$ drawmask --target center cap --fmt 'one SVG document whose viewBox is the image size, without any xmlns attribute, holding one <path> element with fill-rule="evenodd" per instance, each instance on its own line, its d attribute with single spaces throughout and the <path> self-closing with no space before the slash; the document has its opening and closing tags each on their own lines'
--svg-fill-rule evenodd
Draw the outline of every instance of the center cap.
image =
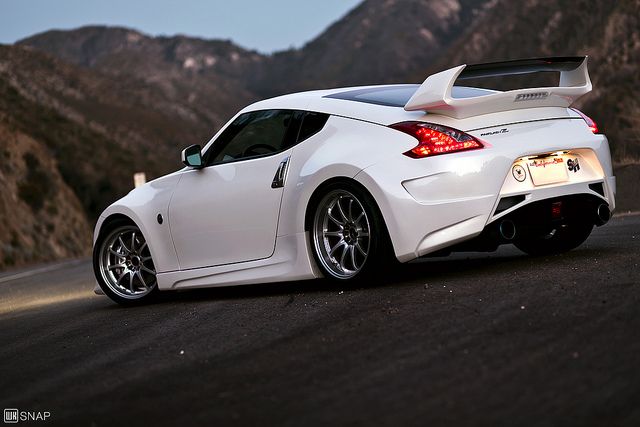
<svg viewBox="0 0 640 427">
<path fill-rule="evenodd" d="M 140 258 L 137 256 L 132 256 L 131 259 L 131 263 L 133 267 L 139 267 L 140 265 Z"/>
<path fill-rule="evenodd" d="M 349 244 L 353 244 L 357 242 L 359 232 L 355 226 L 351 224 L 347 224 L 344 228 L 343 232 L 345 241 Z"/>
</svg>

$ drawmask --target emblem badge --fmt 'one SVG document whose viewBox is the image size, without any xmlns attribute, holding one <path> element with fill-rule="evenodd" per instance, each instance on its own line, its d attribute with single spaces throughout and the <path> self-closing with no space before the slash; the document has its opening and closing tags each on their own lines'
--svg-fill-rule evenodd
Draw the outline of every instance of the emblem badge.
<svg viewBox="0 0 640 427">
<path fill-rule="evenodd" d="M 580 170 L 579 162 L 577 158 L 572 160 L 571 159 L 567 160 L 567 166 L 569 171 L 573 171 L 574 173 Z"/>
<path fill-rule="evenodd" d="M 512 174 L 515 179 L 519 182 L 523 182 L 526 178 L 526 173 L 525 169 L 521 165 L 517 164 L 513 166 L 512 170 Z"/>
</svg>

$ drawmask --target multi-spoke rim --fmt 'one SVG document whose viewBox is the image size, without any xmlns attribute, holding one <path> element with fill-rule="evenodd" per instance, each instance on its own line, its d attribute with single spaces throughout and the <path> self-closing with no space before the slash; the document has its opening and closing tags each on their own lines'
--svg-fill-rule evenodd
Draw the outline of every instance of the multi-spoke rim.
<svg viewBox="0 0 640 427">
<path fill-rule="evenodd" d="M 362 269 L 366 262 L 370 247 L 370 229 L 369 218 L 361 202 L 351 193 L 345 190 L 334 190 L 327 194 L 319 203 L 314 220 L 314 228 L 313 239 L 320 261 L 328 272 L 336 278 L 345 279 L 353 277 Z"/>
<path fill-rule="evenodd" d="M 123 226 L 112 231 L 103 242 L 100 251 L 100 269 L 102 277 L 109 288 L 119 296 L 128 299 L 138 299 L 150 293 L 157 286 L 155 269 L 147 242 L 138 228 L 134 226 Z"/>
</svg>

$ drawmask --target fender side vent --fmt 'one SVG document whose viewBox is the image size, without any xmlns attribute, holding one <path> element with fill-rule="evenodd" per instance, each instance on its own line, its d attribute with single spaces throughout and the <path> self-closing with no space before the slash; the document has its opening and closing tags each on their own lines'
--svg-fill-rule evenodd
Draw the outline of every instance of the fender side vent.
<svg viewBox="0 0 640 427">
<path fill-rule="evenodd" d="M 501 198 L 495 211 L 494 216 L 513 207 L 525 200 L 526 196 L 524 195 L 515 195 L 517 196 L 512 196 Z"/>
<path fill-rule="evenodd" d="M 597 183 L 589 184 L 589 188 L 593 191 L 599 194 L 603 197 L 605 197 L 604 191 L 603 184 L 604 183 L 601 182 Z"/>
</svg>

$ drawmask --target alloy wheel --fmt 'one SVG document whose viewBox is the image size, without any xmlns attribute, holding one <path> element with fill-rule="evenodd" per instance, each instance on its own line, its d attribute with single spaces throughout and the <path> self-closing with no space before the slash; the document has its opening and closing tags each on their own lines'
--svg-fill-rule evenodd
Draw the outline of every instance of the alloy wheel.
<svg viewBox="0 0 640 427">
<path fill-rule="evenodd" d="M 157 285 L 155 268 L 147 242 L 139 229 L 135 226 L 127 225 L 115 229 L 104 239 L 100 248 L 99 261 L 100 272 L 105 284 L 118 296 L 127 299 L 139 299 L 150 293 Z"/>
<path fill-rule="evenodd" d="M 370 227 L 369 218 L 363 205 L 354 194 L 345 190 L 334 190 L 325 195 L 318 205 L 314 221 L 313 241 L 320 261 L 325 269 L 333 276 L 340 279 L 348 279 L 353 277 L 361 271 L 367 261 L 371 244 Z"/>
</svg>

